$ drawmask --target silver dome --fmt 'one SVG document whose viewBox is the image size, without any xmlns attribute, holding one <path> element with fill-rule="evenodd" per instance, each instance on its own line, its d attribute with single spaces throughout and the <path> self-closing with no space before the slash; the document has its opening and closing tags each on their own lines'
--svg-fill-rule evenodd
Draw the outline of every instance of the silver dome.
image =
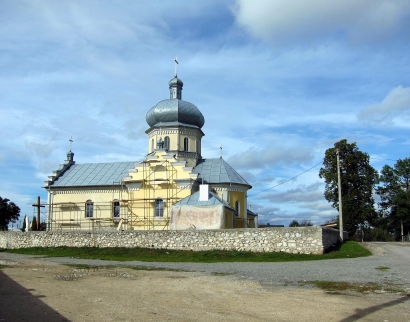
<svg viewBox="0 0 410 322">
<path fill-rule="evenodd" d="M 147 112 L 146 118 L 147 124 L 151 127 L 158 125 L 164 126 L 167 123 L 181 123 L 196 126 L 202 128 L 205 122 L 204 117 L 197 107 L 193 104 L 189 102 L 178 99 L 168 99 L 161 101 Z"/>
<path fill-rule="evenodd" d="M 182 88 L 183 84 L 183 83 L 181 79 L 179 79 L 176 75 L 174 78 L 169 81 L 169 85 L 170 87 L 173 86 L 181 86 Z"/>
</svg>

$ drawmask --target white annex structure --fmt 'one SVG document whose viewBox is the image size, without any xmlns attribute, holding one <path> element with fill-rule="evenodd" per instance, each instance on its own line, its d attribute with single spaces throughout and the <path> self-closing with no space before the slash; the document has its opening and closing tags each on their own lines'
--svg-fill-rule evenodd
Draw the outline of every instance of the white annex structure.
<svg viewBox="0 0 410 322">
<path fill-rule="evenodd" d="M 230 166 L 223 158 L 207 159 L 202 157 L 201 152 L 202 139 L 204 135 L 202 128 L 205 122 L 203 115 L 195 105 L 182 99 L 183 82 L 176 76 L 169 82 L 170 98 L 161 101 L 148 111 L 146 118 L 149 127 L 146 132 L 147 136 L 148 153 L 143 161 L 77 164 L 74 160 L 74 153 L 70 150 L 65 161 L 47 180 L 44 187 L 48 192 L 48 203 L 47 224 L 49 230 L 93 230 L 97 229 L 114 230 L 210 229 L 257 227 L 257 215 L 250 211 L 247 204 L 247 192 L 252 186 Z"/>
</svg>

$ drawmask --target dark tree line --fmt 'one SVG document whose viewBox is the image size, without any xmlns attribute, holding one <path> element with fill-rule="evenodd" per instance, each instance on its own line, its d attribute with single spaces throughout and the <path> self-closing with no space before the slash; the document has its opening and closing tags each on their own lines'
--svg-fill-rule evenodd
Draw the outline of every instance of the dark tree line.
<svg viewBox="0 0 410 322">
<path fill-rule="evenodd" d="M 348 143 L 345 138 L 326 151 L 322 167 L 319 172 L 319 177 L 325 179 L 325 188 L 324 197 L 339 211 L 337 166 L 337 153 L 339 153 L 343 220 L 343 227 L 352 237 L 359 233 L 366 235 L 371 239 L 387 240 L 393 236 L 398 240 L 404 234 L 409 233 L 410 223 L 410 159 L 398 160 L 394 167 L 384 166 L 379 174 L 370 164 L 370 158 L 368 154 L 360 151 L 355 143 Z M 380 197 L 380 202 L 375 205 L 374 192 Z"/>
<path fill-rule="evenodd" d="M 8 224 L 11 222 L 15 223 L 18 218 L 19 218 L 20 212 L 20 208 L 12 202 L 9 199 L 0 197 L 0 230 L 8 230 Z"/>
<path fill-rule="evenodd" d="M 398 160 L 394 167 L 387 165 L 384 166 L 380 174 L 380 184 L 376 189 L 376 193 L 380 196 L 378 225 L 386 229 L 390 233 L 395 234 L 396 239 L 398 239 L 404 234 L 409 232 L 410 224 L 410 157 L 403 160 Z"/>
</svg>

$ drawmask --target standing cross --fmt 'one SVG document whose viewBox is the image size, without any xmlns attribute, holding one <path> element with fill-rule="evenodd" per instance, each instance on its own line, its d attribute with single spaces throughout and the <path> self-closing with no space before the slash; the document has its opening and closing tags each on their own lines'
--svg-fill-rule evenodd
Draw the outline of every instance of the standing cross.
<svg viewBox="0 0 410 322">
<path fill-rule="evenodd" d="M 73 141 L 71 136 L 69 140 L 70 144 L 70 153 L 72 148 L 72 143 Z"/>
</svg>

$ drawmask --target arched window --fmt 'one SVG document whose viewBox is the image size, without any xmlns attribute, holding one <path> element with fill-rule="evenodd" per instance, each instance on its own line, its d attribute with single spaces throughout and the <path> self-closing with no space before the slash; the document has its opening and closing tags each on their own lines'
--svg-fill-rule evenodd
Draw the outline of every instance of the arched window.
<svg viewBox="0 0 410 322">
<path fill-rule="evenodd" d="M 112 211 L 112 217 L 115 218 L 119 218 L 120 216 L 120 202 L 118 200 L 114 200 L 113 202 Z"/>
<path fill-rule="evenodd" d="M 164 139 L 164 146 L 165 150 L 169 150 L 170 148 L 170 139 L 167 135 Z"/>
<path fill-rule="evenodd" d="M 238 216 L 239 218 L 240 214 L 240 202 L 238 200 L 235 202 L 235 206 L 236 216 Z"/>
<path fill-rule="evenodd" d="M 155 217 L 163 217 L 164 208 L 164 204 L 162 199 L 156 199 L 155 202 Z"/>
<path fill-rule="evenodd" d="M 92 200 L 87 200 L 86 204 L 86 208 L 85 210 L 86 214 L 86 218 L 91 218 L 93 217 L 94 203 L 93 204 Z"/>
<path fill-rule="evenodd" d="M 187 137 L 185 137 L 184 140 L 184 151 L 188 151 L 189 149 L 189 141 Z"/>
</svg>

